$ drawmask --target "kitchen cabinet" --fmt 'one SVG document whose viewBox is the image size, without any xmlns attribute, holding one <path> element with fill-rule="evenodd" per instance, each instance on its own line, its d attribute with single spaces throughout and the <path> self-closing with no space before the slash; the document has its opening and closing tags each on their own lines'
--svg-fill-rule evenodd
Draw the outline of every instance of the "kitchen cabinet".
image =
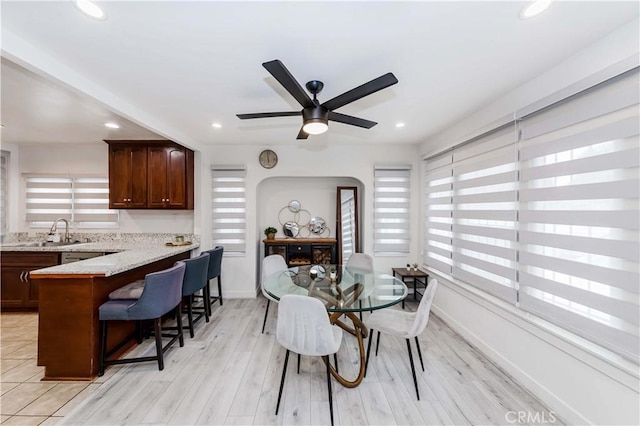
<svg viewBox="0 0 640 426">
<path fill-rule="evenodd" d="M 109 174 L 110 208 L 151 209 L 193 209 L 194 161 L 194 152 L 170 141 L 106 141 L 109 145 Z"/>
<path fill-rule="evenodd" d="M 30 279 L 29 274 L 30 271 L 60 264 L 60 253 L 28 252 L 2 252 L 1 255 L 0 281 L 1 309 L 33 309 L 38 307 L 38 285 Z"/>
<path fill-rule="evenodd" d="M 146 146 L 121 144 L 117 144 L 109 146 L 109 208 L 115 209 L 130 208 L 145 208 L 147 205 L 147 157 L 148 151 Z"/>
<path fill-rule="evenodd" d="M 302 239 L 298 238 L 296 239 L 267 239 L 263 240 L 265 247 L 265 256 L 274 254 L 278 254 L 282 256 L 289 267 L 317 264 L 337 264 L 337 239 L 324 238 Z"/>
</svg>

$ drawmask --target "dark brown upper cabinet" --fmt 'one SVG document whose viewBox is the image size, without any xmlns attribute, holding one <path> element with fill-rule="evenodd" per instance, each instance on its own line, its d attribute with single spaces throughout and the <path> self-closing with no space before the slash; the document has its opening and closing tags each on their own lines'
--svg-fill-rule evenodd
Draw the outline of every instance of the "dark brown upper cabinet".
<svg viewBox="0 0 640 426">
<path fill-rule="evenodd" d="M 193 151 L 169 141 L 116 141 L 108 140 L 109 148 L 109 186 L 110 198 L 109 207 L 115 209 L 176 209 L 193 210 L 194 156 Z"/>
</svg>

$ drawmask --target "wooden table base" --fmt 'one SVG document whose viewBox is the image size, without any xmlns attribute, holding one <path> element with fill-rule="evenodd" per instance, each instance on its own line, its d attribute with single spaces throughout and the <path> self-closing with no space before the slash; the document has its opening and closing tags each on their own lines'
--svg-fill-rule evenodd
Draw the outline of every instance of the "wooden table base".
<svg viewBox="0 0 640 426">
<path fill-rule="evenodd" d="M 338 326 L 356 337 L 358 341 L 359 352 L 360 356 L 360 368 L 357 376 L 353 381 L 348 380 L 342 376 L 335 370 L 334 366 L 329 365 L 331 374 L 339 383 L 348 388 L 353 388 L 359 385 L 363 380 L 365 372 L 365 352 L 363 339 L 368 336 L 368 330 L 362 321 L 352 311 L 347 313 L 334 313 L 330 314 L 330 319 L 331 323 Z M 351 327 L 340 320 L 343 315 L 350 319 L 353 323 L 353 327 Z"/>
</svg>

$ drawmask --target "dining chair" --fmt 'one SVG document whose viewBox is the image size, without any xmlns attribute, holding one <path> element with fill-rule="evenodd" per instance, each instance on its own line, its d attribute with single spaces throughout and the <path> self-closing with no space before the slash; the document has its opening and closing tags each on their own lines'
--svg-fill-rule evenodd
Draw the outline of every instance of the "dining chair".
<svg viewBox="0 0 640 426">
<path fill-rule="evenodd" d="M 373 265 L 373 259 L 370 255 L 363 253 L 352 253 L 347 262 L 346 267 L 352 270 L 358 270 L 366 272 L 372 272 L 374 268 Z"/>
<path fill-rule="evenodd" d="M 111 299 L 99 306 L 99 346 L 98 375 L 103 376 L 105 365 L 143 362 L 157 360 L 159 371 L 164 369 L 163 353 L 178 340 L 181 347 L 184 346 L 180 308 L 182 297 L 182 287 L 186 267 L 184 262 L 178 261 L 173 267 L 146 275 L 140 296 L 136 299 Z M 144 320 L 153 320 L 156 348 L 156 355 L 152 356 L 115 359 L 108 359 L 108 357 L 119 350 L 126 341 L 122 342 L 108 353 L 107 349 L 108 321 L 134 321 L 138 323 Z M 161 321 L 162 317 L 172 311 L 175 311 L 177 324 L 177 333 L 169 335 L 162 335 Z M 163 347 L 162 337 L 171 337 L 170 341 Z"/>
<path fill-rule="evenodd" d="M 373 263 L 373 259 L 370 255 L 363 253 L 352 253 L 347 262 L 346 267 L 346 271 L 351 273 L 355 275 L 359 272 L 369 273 L 374 271 Z M 363 318 L 361 309 L 359 313 L 360 320 L 364 319 Z M 362 307 L 362 302 L 360 299 L 359 304 L 360 310 Z"/>
<path fill-rule="evenodd" d="M 281 255 L 276 254 L 265 257 L 262 262 L 261 289 L 263 295 L 267 298 L 267 302 L 263 324 L 262 333 L 264 333 L 269 308 L 271 301 L 278 303 L 278 300 L 271 296 L 264 288 L 265 283 L 268 277 L 279 272 L 287 270 L 288 268 L 286 261 Z"/>
<path fill-rule="evenodd" d="M 424 366 L 418 338 L 418 335 L 422 333 L 427 326 L 431 307 L 438 284 L 436 279 L 432 278 L 428 282 L 427 288 L 425 294 L 421 300 L 416 312 L 406 312 L 394 309 L 386 309 L 374 311 L 365 322 L 370 332 L 365 364 L 365 376 L 367 371 L 374 330 L 377 330 L 376 357 L 377 355 L 381 332 L 394 336 L 406 339 L 407 346 L 414 383 L 416 391 L 417 399 L 420 400 L 417 379 L 413 359 L 410 341 L 414 337 L 422 369 L 424 372 Z"/>
<path fill-rule="evenodd" d="M 320 300 L 313 297 L 298 295 L 284 295 L 279 301 L 276 340 L 286 349 L 286 353 L 275 414 L 278 415 L 290 352 L 308 356 L 321 356 L 326 366 L 326 371 L 331 423 L 334 424 L 333 416 L 331 380 L 329 355 L 336 354 L 340 347 L 342 340 L 342 329 L 331 324 L 325 306 Z"/>
</svg>

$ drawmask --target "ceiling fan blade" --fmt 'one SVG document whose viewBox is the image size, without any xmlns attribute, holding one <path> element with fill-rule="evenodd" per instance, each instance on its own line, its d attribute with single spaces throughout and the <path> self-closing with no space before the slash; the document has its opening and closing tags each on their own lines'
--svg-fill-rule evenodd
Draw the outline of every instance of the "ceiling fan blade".
<svg viewBox="0 0 640 426">
<path fill-rule="evenodd" d="M 299 116 L 303 113 L 300 111 L 293 111 L 289 112 L 277 112 L 259 113 L 237 114 L 237 117 L 241 119 L 267 118 L 274 117 L 295 116 Z"/>
<path fill-rule="evenodd" d="M 329 111 L 328 116 L 329 120 L 343 123 L 369 129 L 378 124 L 375 122 L 348 115 L 343 114 L 331 111 Z"/>
<path fill-rule="evenodd" d="M 307 139 L 309 135 L 301 128 L 296 139 L 300 140 L 303 139 Z"/>
<path fill-rule="evenodd" d="M 385 88 L 398 83 L 397 78 L 392 73 L 388 73 L 381 76 L 353 89 L 346 92 L 323 103 L 322 106 L 327 108 L 329 110 L 334 110 Z"/>
<path fill-rule="evenodd" d="M 305 108 L 314 106 L 314 103 L 307 93 L 288 70 L 280 60 L 273 60 L 262 64 L 265 69 L 267 69 L 278 82 Z"/>
</svg>

